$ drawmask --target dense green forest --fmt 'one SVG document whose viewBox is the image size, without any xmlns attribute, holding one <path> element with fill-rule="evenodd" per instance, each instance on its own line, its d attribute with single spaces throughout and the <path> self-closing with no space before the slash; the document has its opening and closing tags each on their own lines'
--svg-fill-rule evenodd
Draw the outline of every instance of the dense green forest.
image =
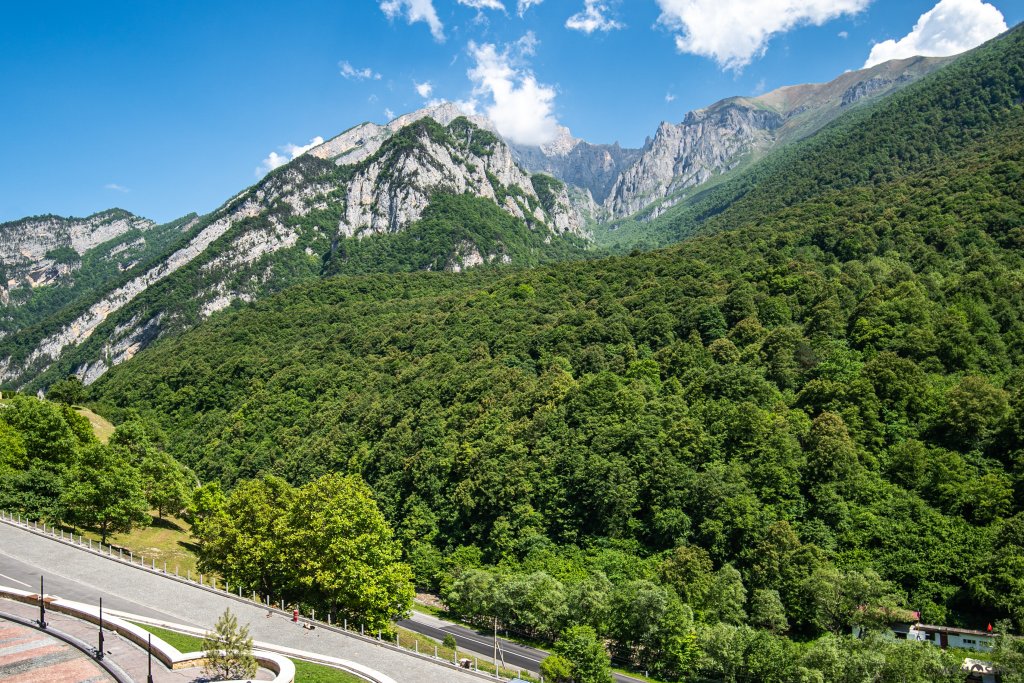
<svg viewBox="0 0 1024 683">
<path fill-rule="evenodd" d="M 957 680 L 957 664 L 936 649 L 841 638 L 855 622 L 876 627 L 918 609 L 926 622 L 1024 628 L 1024 72 L 1024 32 L 1018 29 L 856 117 L 856 131 L 840 125 L 752 171 L 726 204 L 693 204 L 674 214 L 679 235 L 701 213 L 701 232 L 679 246 L 657 252 L 529 269 L 340 277 L 289 290 L 157 345 L 97 381 L 90 396 L 111 416 L 141 415 L 163 425 L 171 452 L 205 479 L 228 486 L 272 474 L 298 485 L 336 471 L 359 475 L 369 484 L 421 586 L 439 591 L 451 608 L 474 620 L 499 616 L 504 624 L 534 638 L 555 640 L 566 626 L 587 626 L 611 644 L 617 657 L 671 680 Z"/>
<path fill-rule="evenodd" d="M 927 78 L 873 104 L 849 112 L 812 137 L 782 148 L 746 171 L 697 191 L 655 220 L 644 223 L 629 221 L 617 226 L 613 232 L 600 234 L 600 243 L 609 248 L 655 247 L 673 243 L 693 234 L 730 228 L 808 199 L 827 189 L 837 190 L 889 182 L 907 174 L 927 169 L 983 136 L 994 126 L 1005 125 L 1004 117 L 1019 104 L 1023 65 L 1020 56 L 1021 29 L 1019 25 L 994 43 L 977 49 Z"/>
<path fill-rule="evenodd" d="M 766 160 L 654 223 L 654 242 L 689 236 L 684 244 L 657 252 L 531 268 L 338 276 L 249 305 L 147 349 L 91 386 L 89 397 L 104 414 L 162 435 L 167 451 L 206 481 L 191 506 L 205 562 L 244 581 L 296 588 L 296 578 L 231 564 L 230 542 L 284 547 L 322 525 L 296 499 L 326 500 L 339 489 L 382 513 L 385 547 L 408 563 L 414 579 L 471 622 L 491 619 L 574 657 L 604 641 L 617 658 L 666 680 L 765 681 L 959 681 L 961 656 L 926 645 L 847 636 L 853 624 L 875 632 L 919 609 L 925 622 L 1024 631 L 1024 80 L 1024 31 L 1018 28 L 923 81 Z M 12 472 L 31 472 L 29 428 L 33 399 L 18 398 L 0 417 Z M 1009 682 L 1024 680 L 1021 641 L 1000 639 L 994 656 Z M 79 449 L 94 449 L 69 422 L 69 454 L 35 455 L 40 467 L 73 467 Z M 39 477 L 3 475 L 28 491 Z M 476 207 L 453 200 L 450 209 L 470 214 Z"/>
</svg>

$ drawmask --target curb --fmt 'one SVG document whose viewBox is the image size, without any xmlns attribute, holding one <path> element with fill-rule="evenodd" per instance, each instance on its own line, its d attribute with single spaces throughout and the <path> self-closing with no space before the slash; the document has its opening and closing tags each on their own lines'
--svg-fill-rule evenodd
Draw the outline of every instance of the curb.
<svg viewBox="0 0 1024 683">
<path fill-rule="evenodd" d="M 288 618 L 292 618 L 292 613 L 266 603 L 260 602 L 170 573 L 141 564 L 110 554 L 112 547 L 108 545 L 108 554 L 75 540 L 73 536 L 69 539 L 44 526 L 17 518 L 0 510 L 0 522 L 10 526 L 117 563 L 167 579 L 251 606 L 257 605 L 274 613 Z M 410 650 L 383 640 L 300 616 L 300 622 L 342 635 L 398 653 L 466 674 L 470 674 L 482 680 L 495 682 L 511 680 L 471 669 L 463 668 L 452 662 Z"/>
<path fill-rule="evenodd" d="M 199 666 L 205 661 L 204 652 L 183 653 L 148 631 L 115 616 L 104 616 L 104 626 L 139 647 L 150 646 L 155 657 L 171 670 Z M 45 594 L 42 598 L 50 610 L 99 626 L 99 614 L 97 609 L 85 604 Z M 252 655 L 261 666 L 274 672 L 275 677 L 271 683 L 294 683 L 296 674 L 293 662 L 278 654 L 254 648 Z M 0 597 L 26 604 L 39 604 L 39 594 L 4 587 L 0 587 Z M 82 649 L 76 643 L 78 639 L 66 640 L 71 644 Z M 83 643 L 85 652 L 96 651 Z M 132 679 L 125 674 L 126 682 L 131 683 Z M 378 683 L 395 683 L 386 679 Z M 46 633 L 50 629 L 39 629 Z"/>
<path fill-rule="evenodd" d="M 0 610 L 0 618 L 35 630 L 63 641 L 87 655 L 90 659 L 112 676 L 119 683 L 135 683 L 132 679 L 114 663 L 106 659 L 97 659 L 96 650 L 79 639 L 48 626 L 46 629 L 41 628 L 38 623 Z"/>
</svg>

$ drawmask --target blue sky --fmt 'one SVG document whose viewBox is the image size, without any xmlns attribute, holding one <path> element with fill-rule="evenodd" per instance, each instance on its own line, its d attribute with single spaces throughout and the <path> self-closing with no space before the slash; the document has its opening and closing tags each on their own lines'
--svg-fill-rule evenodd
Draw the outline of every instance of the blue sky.
<svg viewBox="0 0 1024 683">
<path fill-rule="evenodd" d="M 640 146 L 662 120 L 680 121 L 687 111 L 735 94 L 749 95 L 789 84 L 827 80 L 867 62 L 918 52 L 960 50 L 987 38 L 1001 22 L 1012 26 L 1024 19 L 1024 3 L 1013 0 L 875 0 L 319 0 L 272 3 L 255 1 L 37 2 L 0 5 L 0 137 L 6 162 L 0 165 L 0 221 L 36 214 L 83 215 L 116 205 L 163 222 L 192 211 L 206 212 L 258 179 L 260 170 L 288 158 L 317 136 L 328 138 L 364 120 L 385 122 L 387 113 L 403 114 L 438 98 L 459 101 L 493 117 L 506 134 L 528 141 L 544 141 L 556 123 L 591 141 Z"/>
</svg>

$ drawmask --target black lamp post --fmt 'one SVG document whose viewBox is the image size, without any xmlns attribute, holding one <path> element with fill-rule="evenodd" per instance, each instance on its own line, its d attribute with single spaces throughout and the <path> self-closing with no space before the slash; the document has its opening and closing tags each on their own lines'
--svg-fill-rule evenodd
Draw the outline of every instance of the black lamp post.
<svg viewBox="0 0 1024 683">
<path fill-rule="evenodd" d="M 153 679 L 152 670 L 152 661 L 151 638 L 151 634 L 149 634 L 148 639 L 147 648 L 148 664 L 147 683 L 154 683 Z"/>
<path fill-rule="evenodd" d="M 39 624 L 41 629 L 46 629 L 47 625 L 45 619 L 44 583 L 44 579 L 42 575 L 40 577 L 40 590 L 39 599 L 40 615 Z"/>
<path fill-rule="evenodd" d="M 99 631 L 98 642 L 97 659 L 102 660 L 104 656 L 104 646 L 103 623 L 102 598 L 99 598 Z"/>
</svg>

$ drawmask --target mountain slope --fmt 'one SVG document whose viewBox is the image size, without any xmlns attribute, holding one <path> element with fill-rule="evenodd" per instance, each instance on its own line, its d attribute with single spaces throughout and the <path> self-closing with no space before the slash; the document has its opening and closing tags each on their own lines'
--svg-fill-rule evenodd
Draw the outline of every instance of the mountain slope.
<svg viewBox="0 0 1024 683">
<path fill-rule="evenodd" d="M 744 171 L 699 189 L 650 222 L 624 221 L 596 234 L 599 244 L 620 249 L 671 244 L 698 232 L 720 230 L 798 202 L 826 190 L 841 189 L 864 183 L 883 182 L 938 162 L 1016 111 L 1019 76 L 1016 49 L 1021 40 L 1022 28 L 1016 27 L 991 44 L 960 57 L 941 70 L 908 85 L 884 99 L 850 111 L 813 136 L 788 144 Z M 924 120 L 920 112 L 927 111 L 932 118 Z M 994 78 L 1001 85 L 988 87 Z"/>
<path fill-rule="evenodd" d="M 369 155 L 357 156 L 342 150 L 337 158 L 327 159 L 308 154 L 273 172 L 211 214 L 189 224 L 186 238 L 141 272 L 94 297 L 86 308 L 76 307 L 0 341 L 0 382 L 19 387 L 40 376 L 57 377 L 74 371 L 87 383 L 164 335 L 185 330 L 235 302 L 247 302 L 292 285 L 319 278 L 326 269 L 338 273 L 348 268 L 337 257 L 339 250 L 357 252 L 359 246 L 346 247 L 346 243 L 383 239 L 393 247 L 394 236 L 416 225 L 436 198 L 468 195 L 483 200 L 516 221 L 512 224 L 490 211 L 467 231 L 452 223 L 447 235 L 428 243 L 439 252 L 424 254 L 421 249 L 407 249 L 375 266 L 362 259 L 360 269 L 407 270 L 414 267 L 440 267 L 457 270 L 488 262 L 529 265 L 579 252 L 583 228 L 563 183 L 528 175 L 515 164 L 508 148 L 499 138 L 460 116 L 441 126 L 426 112 L 377 141 Z M 367 246 L 363 253 L 373 253 L 377 247 Z"/>
<path fill-rule="evenodd" d="M 65 218 L 53 216 L 34 217 L 0 225 L 0 267 L 4 272 L 4 285 L 0 290 L 0 328 L 5 336 L 19 331 L 23 337 L 31 337 L 47 327 L 47 319 L 75 309 L 101 295 L 118 281 L 127 278 L 159 257 L 187 231 L 196 216 L 189 216 L 161 226 L 116 208 L 84 218 Z"/>
<path fill-rule="evenodd" d="M 557 138 L 549 144 L 540 146 L 510 145 L 517 160 L 526 170 L 550 174 L 571 185 L 586 191 L 596 205 L 604 202 L 621 173 L 635 162 L 642 150 L 623 148 L 617 144 L 595 144 L 573 137 L 568 129 L 561 127 Z"/>
<path fill-rule="evenodd" d="M 544 570 L 571 582 L 597 568 L 617 586 L 657 581 L 681 595 L 698 594 L 676 570 L 689 558 L 704 558 L 707 568 L 732 566 L 749 589 L 775 590 L 795 633 L 814 636 L 825 630 L 812 591 L 846 591 L 846 577 L 871 569 L 894 585 L 883 594 L 937 622 L 980 623 L 1011 615 L 1024 625 L 1024 597 L 1016 570 L 1023 556 L 1024 469 L 1018 454 L 1024 445 L 1024 251 L 1024 32 L 1017 29 L 819 138 L 788 150 L 784 162 L 761 165 L 758 176 L 723 209 L 704 217 L 704 234 L 665 251 L 510 272 L 495 270 L 337 278 L 294 289 L 161 342 L 97 381 L 91 395 L 114 414 L 137 409 L 165 426 L 176 454 L 206 477 L 227 482 L 271 472 L 301 482 L 329 470 L 359 471 L 373 486 L 422 582 L 430 585 L 444 569 L 488 562 L 522 574 Z"/>
<path fill-rule="evenodd" d="M 868 69 L 846 73 L 828 83 L 788 86 L 757 97 L 732 97 L 688 114 L 681 124 L 662 123 L 653 139 L 649 140 L 634 163 L 620 174 L 603 205 L 609 219 L 626 217 L 644 210 L 643 220 L 654 219 L 679 200 L 679 193 L 688 188 L 703 185 L 716 175 L 729 171 L 776 148 L 812 134 L 858 105 L 887 95 L 949 63 L 950 58 L 915 58 L 887 62 Z"/>
</svg>

